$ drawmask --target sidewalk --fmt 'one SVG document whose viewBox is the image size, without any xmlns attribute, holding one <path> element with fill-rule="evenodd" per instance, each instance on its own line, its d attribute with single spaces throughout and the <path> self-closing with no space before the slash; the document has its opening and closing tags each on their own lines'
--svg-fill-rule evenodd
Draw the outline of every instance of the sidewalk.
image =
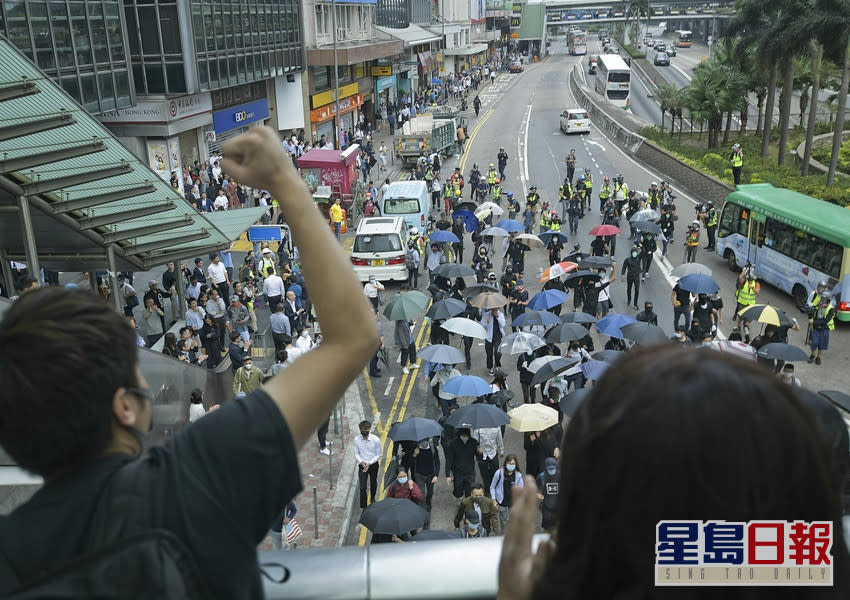
<svg viewBox="0 0 850 600">
<path fill-rule="evenodd" d="M 333 454 L 329 457 L 318 452 L 318 444 L 314 435 L 299 453 L 299 466 L 304 489 L 295 499 L 297 514 L 295 518 L 304 533 L 297 542 L 298 548 L 335 548 L 343 545 L 357 492 L 357 483 L 354 479 L 355 465 L 353 440 L 360 422 L 364 417 L 357 382 L 353 382 L 337 407 L 338 418 L 337 424 L 339 433 L 335 433 L 335 424 L 332 416 L 327 439 Z M 259 551 L 275 549 L 269 535 L 258 546 Z M 314 488 L 317 500 L 318 514 L 314 507 Z M 329 471 L 332 465 L 331 479 L 333 488 L 329 482 Z M 316 516 L 318 516 L 318 531 L 316 527 Z"/>
</svg>

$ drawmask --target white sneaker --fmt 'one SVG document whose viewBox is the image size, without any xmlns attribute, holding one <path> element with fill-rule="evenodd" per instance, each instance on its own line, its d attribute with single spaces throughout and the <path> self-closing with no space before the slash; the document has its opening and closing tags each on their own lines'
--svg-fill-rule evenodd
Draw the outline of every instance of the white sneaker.
<svg viewBox="0 0 850 600">
<path fill-rule="evenodd" d="M 406 367 L 405 366 L 402 370 L 402 371 L 404 374 L 408 374 L 409 372 L 408 368 Z"/>
<path fill-rule="evenodd" d="M 409 369 L 414 370 L 419 368 L 419 365 L 417 364 L 413 364 L 411 365 L 410 365 Z"/>
<path fill-rule="evenodd" d="M 320 453 L 324 455 L 330 455 L 330 451 L 327 447 L 319 450 Z"/>
</svg>

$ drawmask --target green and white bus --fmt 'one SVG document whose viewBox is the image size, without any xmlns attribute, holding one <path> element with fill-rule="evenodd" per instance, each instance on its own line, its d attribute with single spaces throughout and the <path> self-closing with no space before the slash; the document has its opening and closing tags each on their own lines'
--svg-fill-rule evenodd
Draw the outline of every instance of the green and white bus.
<svg viewBox="0 0 850 600">
<path fill-rule="evenodd" d="M 799 309 L 805 310 L 808 295 L 820 281 L 825 281 L 836 297 L 836 317 L 841 321 L 850 322 L 850 294 L 841 292 L 850 289 L 850 210 L 788 189 L 773 187 L 770 183 L 740 185 L 727 197 L 722 208 L 717 235 L 716 252 L 726 259 L 731 269 L 737 270 L 748 262 L 754 265 L 758 278 L 791 295 Z"/>
</svg>

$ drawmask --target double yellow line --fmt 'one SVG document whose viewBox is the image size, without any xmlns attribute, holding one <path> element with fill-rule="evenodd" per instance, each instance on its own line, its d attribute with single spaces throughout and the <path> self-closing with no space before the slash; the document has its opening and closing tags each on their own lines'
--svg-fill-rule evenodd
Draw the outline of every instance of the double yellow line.
<svg viewBox="0 0 850 600">
<path fill-rule="evenodd" d="M 493 108 L 489 108 L 480 119 L 473 129 L 473 130 L 464 146 L 463 152 L 459 161 L 459 166 L 462 173 L 465 172 L 465 165 L 473 142 L 478 132 L 483 125 L 492 115 L 494 111 Z"/>
<path fill-rule="evenodd" d="M 378 494 L 376 500 L 382 500 L 385 495 L 385 488 L 383 484 L 389 464 L 388 456 L 391 448 L 392 440 L 388 440 L 388 433 L 393 423 L 404 419 L 419 368 L 407 374 L 402 374 L 393 404 L 387 416 L 383 421 L 383 428 L 379 422 L 377 428 L 380 437 L 382 452 L 382 459 L 377 478 L 378 486 Z M 378 411 L 372 390 L 371 382 L 368 371 L 364 369 L 364 374 L 372 408 L 375 415 Z M 430 325 L 425 323 L 424 318 L 416 340 L 416 347 L 420 349 L 422 340 L 430 331 Z M 361 528 L 358 545 L 364 546 L 367 538 L 367 529 Z M 421 364 L 421 359 L 417 357 L 417 364 Z M 430 301 L 426 311 L 430 308 Z"/>
</svg>

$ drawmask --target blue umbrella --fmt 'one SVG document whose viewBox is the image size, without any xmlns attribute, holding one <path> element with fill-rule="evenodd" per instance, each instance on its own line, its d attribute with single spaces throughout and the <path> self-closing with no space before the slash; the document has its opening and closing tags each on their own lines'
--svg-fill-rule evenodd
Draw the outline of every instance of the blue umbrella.
<svg viewBox="0 0 850 600">
<path fill-rule="evenodd" d="M 439 230 L 430 234 L 429 239 L 429 243 L 456 243 L 460 242 L 459 238 L 451 232 L 443 230 Z"/>
<path fill-rule="evenodd" d="M 463 353 L 455 347 L 441 344 L 435 344 L 424 347 L 416 353 L 421 358 L 430 362 L 444 364 L 457 364 L 465 362 L 465 357 Z"/>
<path fill-rule="evenodd" d="M 693 273 L 678 280 L 678 284 L 681 289 L 697 294 L 711 294 L 719 290 L 719 286 L 715 280 L 707 275 L 697 273 Z"/>
<path fill-rule="evenodd" d="M 525 228 L 524 228 L 523 224 L 516 220 L 510 219 L 504 219 L 497 223 L 496 226 L 510 233 L 513 232 L 523 232 Z"/>
<path fill-rule="evenodd" d="M 611 365 L 609 362 L 597 360 L 591 360 L 581 364 L 581 370 L 585 377 L 592 380 L 599 380 Z"/>
<path fill-rule="evenodd" d="M 442 85 L 442 80 L 439 78 L 432 78 L 432 85 Z"/>
<path fill-rule="evenodd" d="M 463 222 L 467 232 L 472 232 L 476 231 L 479 225 L 479 219 L 474 214 L 474 213 L 468 210 L 457 210 L 452 213 L 452 220 L 459 217 Z"/>
<path fill-rule="evenodd" d="M 442 387 L 441 391 L 450 394 L 458 396 L 474 396 L 479 397 L 491 393 L 492 390 L 490 384 L 482 378 L 477 376 L 461 375 L 449 379 Z"/>
<path fill-rule="evenodd" d="M 620 329 L 624 326 L 636 322 L 635 318 L 631 316 L 617 313 L 612 313 L 601 319 L 595 324 L 600 333 L 620 339 L 624 337 Z"/>
<path fill-rule="evenodd" d="M 530 310 L 525 312 L 513 320 L 511 324 L 512 327 L 517 327 L 541 325 L 548 327 L 548 326 L 560 323 L 559 317 L 548 311 L 540 311 Z"/>
<path fill-rule="evenodd" d="M 560 231 L 547 231 L 538 235 L 538 236 L 544 243 L 548 245 L 552 239 L 556 237 L 560 239 L 562 243 L 566 243 L 568 240 L 568 236 Z"/>
<path fill-rule="evenodd" d="M 562 291 L 555 289 L 551 289 L 542 291 L 534 295 L 527 305 L 527 308 L 533 310 L 546 310 L 560 305 L 566 301 L 568 297 L 568 294 Z"/>
</svg>

